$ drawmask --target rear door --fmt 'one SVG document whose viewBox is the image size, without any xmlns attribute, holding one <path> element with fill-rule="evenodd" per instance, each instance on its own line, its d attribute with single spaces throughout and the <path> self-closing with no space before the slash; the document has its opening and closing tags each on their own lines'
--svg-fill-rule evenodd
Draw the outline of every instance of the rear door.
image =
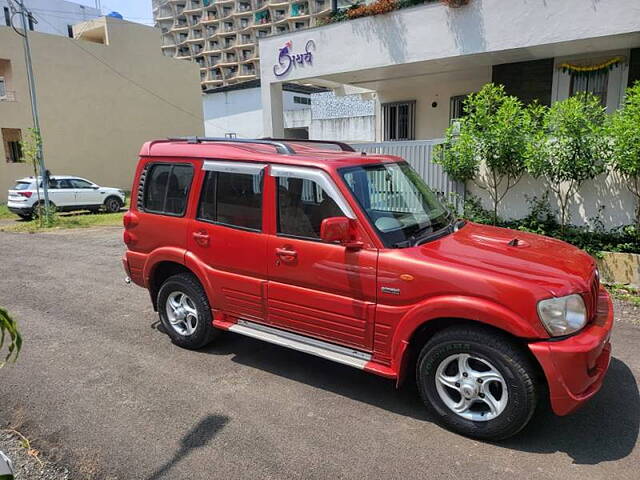
<svg viewBox="0 0 640 480">
<path fill-rule="evenodd" d="M 57 208 L 62 208 L 71 207 L 76 204 L 75 191 L 71 182 L 67 179 L 54 179 L 50 179 L 48 192 L 49 200 L 55 204 Z"/>
<path fill-rule="evenodd" d="M 282 166 L 272 166 L 271 171 L 276 186 L 275 201 L 275 234 L 269 236 L 268 251 L 269 278 L 268 295 L 268 313 L 270 322 L 277 326 L 331 342 L 364 350 L 372 350 L 376 294 L 376 269 L 378 250 L 369 245 L 359 250 L 349 250 L 342 245 L 323 242 L 320 238 L 320 225 L 325 218 L 340 216 L 355 218 L 352 210 L 327 173 L 318 169 Z"/>
<path fill-rule="evenodd" d="M 263 188 L 266 165 L 256 163 L 204 161 L 200 195 L 196 218 L 192 220 L 188 240 L 188 248 L 195 261 L 204 266 L 213 289 L 211 293 L 212 307 L 233 317 L 262 322 L 267 321 L 265 304 L 267 280 L 266 251 L 267 241 L 263 231 Z"/>
</svg>

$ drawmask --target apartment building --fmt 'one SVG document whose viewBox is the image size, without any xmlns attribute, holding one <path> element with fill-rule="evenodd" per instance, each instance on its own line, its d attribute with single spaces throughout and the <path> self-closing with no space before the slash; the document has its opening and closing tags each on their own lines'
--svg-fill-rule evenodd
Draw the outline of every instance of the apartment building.
<svg viewBox="0 0 640 480">
<path fill-rule="evenodd" d="M 199 65 L 202 90 L 254 80 L 260 76 L 260 56 L 257 44 L 260 38 L 302 30 L 316 25 L 331 13 L 331 0 L 153 0 L 153 12 L 156 25 L 162 32 L 161 49 L 166 56 L 194 61 Z"/>
<path fill-rule="evenodd" d="M 158 49 L 159 31 L 155 28 L 110 17 L 103 17 L 72 26 L 74 38 L 35 32 L 29 35 L 31 45 L 45 158 L 51 173 L 83 176 L 104 185 L 130 189 L 140 147 L 146 141 L 153 138 L 204 134 L 202 102 L 196 65 L 164 57 Z M 33 174 L 31 167 L 22 159 L 21 142 L 26 140 L 33 125 L 22 40 L 10 27 L 0 26 L 0 198 L 0 202 L 6 201 L 7 191 L 16 179 Z"/>
<path fill-rule="evenodd" d="M 72 26 L 78 23 L 101 17 L 101 13 L 99 9 L 64 0 L 23 0 L 27 9 L 32 12 L 33 18 L 29 19 L 28 24 L 28 28 L 33 31 L 58 35 L 72 36 Z M 9 0 L 0 0 L 0 12 L 2 16 L 0 20 L 0 25 L 5 26 L 10 26 L 11 12 L 10 4 Z M 16 17 L 16 21 L 20 22 L 19 17 Z"/>
<path fill-rule="evenodd" d="M 407 158 L 414 151 L 417 168 L 437 168 L 431 162 L 432 147 L 439 142 L 448 126 L 461 116 L 464 98 L 490 82 L 504 85 L 508 93 L 528 103 L 533 100 L 549 105 L 583 90 L 597 95 L 608 112 L 614 112 L 623 101 L 625 88 L 640 79 L 640 4 L 637 0 L 601 0 L 594 2 L 579 0 L 470 0 L 460 8 L 452 8 L 443 2 L 426 0 L 423 4 L 383 14 L 335 23 L 278 37 L 260 38 L 263 123 L 264 136 L 282 137 L 287 126 L 281 98 L 284 85 L 293 83 L 326 87 L 340 94 L 357 94 L 366 99 L 375 99 L 375 151 L 398 154 Z M 574 223 L 586 223 L 604 207 L 603 221 L 608 228 L 633 222 L 635 199 L 614 176 L 604 176 L 582 186 L 581 200 L 570 205 Z M 506 218 L 520 218 L 530 211 L 525 198 L 540 195 L 546 189 L 539 181 L 526 177 L 511 193 L 518 201 L 505 202 L 499 214 Z M 296 61 L 310 42 L 316 46 L 311 61 L 300 64 Z M 445 191 L 424 169 L 425 179 L 438 191 Z M 470 183 L 466 189 L 485 200 L 486 194 Z M 341 131 L 334 131 L 335 139 L 339 139 Z"/>
</svg>

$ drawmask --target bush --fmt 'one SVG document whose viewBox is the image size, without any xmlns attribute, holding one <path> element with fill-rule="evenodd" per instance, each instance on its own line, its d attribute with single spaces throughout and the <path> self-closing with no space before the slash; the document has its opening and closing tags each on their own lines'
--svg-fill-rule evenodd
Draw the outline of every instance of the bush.
<svg viewBox="0 0 640 480">
<path fill-rule="evenodd" d="M 506 94 L 503 86 L 490 83 L 484 86 L 480 92 L 469 95 L 464 104 L 465 117 L 459 120 L 459 125 L 453 125 L 447 130 L 444 144 L 436 146 L 434 158 L 452 178 L 464 182 L 471 181 L 488 194 L 492 202 L 494 224 L 498 219 L 498 206 L 505 196 L 520 180 L 525 171 L 525 155 L 532 128 L 537 123 L 529 112 L 517 98 Z M 531 111 L 538 112 L 538 106 Z"/>
<path fill-rule="evenodd" d="M 614 169 L 621 174 L 626 183 L 627 187 L 636 197 L 636 227 L 640 228 L 640 81 L 627 90 L 623 107 L 610 117 L 608 128 L 608 132 L 612 140 L 612 149 L 611 162 Z"/>
<path fill-rule="evenodd" d="M 498 219 L 497 226 L 548 236 L 562 240 L 586 251 L 596 257 L 603 251 L 640 254 L 640 230 L 634 225 L 623 226 L 607 231 L 602 228 L 602 222 L 598 217 L 590 220 L 596 227 L 595 231 L 587 227 L 569 225 L 563 228 L 557 221 L 555 215 L 548 202 L 548 191 L 543 196 L 528 198 L 530 210 L 527 216 L 518 220 L 508 220 Z M 469 196 L 465 199 L 464 218 L 477 223 L 492 224 L 492 212 L 484 209 L 477 197 Z"/>
<path fill-rule="evenodd" d="M 560 206 L 560 226 L 563 230 L 569 221 L 569 203 L 586 180 L 593 179 L 605 171 L 609 150 L 609 144 L 605 130 L 605 110 L 598 98 L 590 94 L 582 94 L 554 103 L 542 116 L 542 128 L 538 130 L 527 147 L 527 169 L 533 177 L 544 178 L 553 192 L 558 198 Z"/>
</svg>

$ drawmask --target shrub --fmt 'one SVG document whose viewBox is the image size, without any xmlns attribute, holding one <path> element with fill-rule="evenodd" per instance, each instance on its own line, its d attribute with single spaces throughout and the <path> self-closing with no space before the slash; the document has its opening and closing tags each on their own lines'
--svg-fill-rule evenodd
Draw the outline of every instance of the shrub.
<svg viewBox="0 0 640 480">
<path fill-rule="evenodd" d="M 608 132 L 612 141 L 611 162 L 614 169 L 621 174 L 626 183 L 627 188 L 636 196 L 636 213 L 635 217 L 636 227 L 640 229 L 640 81 L 627 90 L 625 101 L 621 109 L 611 116 L 608 127 Z"/>
<path fill-rule="evenodd" d="M 447 130 L 444 144 L 436 146 L 435 161 L 443 166 L 445 171 L 456 180 L 464 182 L 471 181 L 487 192 L 492 202 L 494 224 L 498 219 L 498 206 L 505 196 L 520 180 L 525 171 L 525 154 L 532 126 L 536 124 L 536 117 L 528 113 L 528 111 L 516 97 L 506 95 L 503 86 L 491 84 L 484 85 L 480 92 L 469 95 L 464 104 L 465 117 L 461 119 L 459 125 L 453 125 Z M 531 112 L 538 112 L 537 106 Z"/>
<path fill-rule="evenodd" d="M 563 230 L 569 220 L 569 202 L 586 180 L 592 179 L 604 172 L 609 151 L 609 143 L 604 131 L 605 111 L 597 97 L 589 94 L 581 94 L 555 103 L 543 114 L 542 128 L 537 130 L 527 148 L 527 169 L 535 177 L 544 178 L 558 198 L 560 206 L 560 225 Z"/>
</svg>

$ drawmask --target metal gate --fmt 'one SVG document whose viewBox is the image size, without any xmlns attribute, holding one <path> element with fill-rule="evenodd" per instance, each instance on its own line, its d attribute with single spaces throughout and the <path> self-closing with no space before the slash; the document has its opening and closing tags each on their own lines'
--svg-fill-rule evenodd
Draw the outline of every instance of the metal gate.
<svg viewBox="0 0 640 480">
<path fill-rule="evenodd" d="M 424 140 L 422 141 L 405 141 L 374 143 L 360 143 L 352 145 L 355 150 L 375 154 L 393 155 L 401 157 L 409 163 L 420 175 L 431 189 L 439 196 L 441 200 L 449 205 L 454 205 L 459 213 L 463 207 L 465 190 L 464 183 L 453 180 L 446 174 L 441 166 L 433 162 L 433 147 L 444 142 L 440 140 Z"/>
</svg>

